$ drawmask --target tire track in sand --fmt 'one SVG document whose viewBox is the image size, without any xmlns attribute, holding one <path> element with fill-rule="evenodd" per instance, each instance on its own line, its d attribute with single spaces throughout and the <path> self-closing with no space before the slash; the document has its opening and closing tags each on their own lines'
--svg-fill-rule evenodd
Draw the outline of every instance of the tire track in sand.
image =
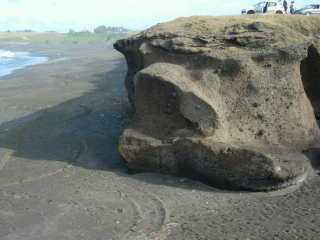
<svg viewBox="0 0 320 240">
<path fill-rule="evenodd" d="M 4 153 L 2 157 L 0 157 L 0 172 L 3 169 L 10 160 L 13 153 L 13 151 L 11 150 L 4 149 L 1 151 L 4 151 Z"/>
<path fill-rule="evenodd" d="M 128 231 L 119 238 L 121 240 L 131 240 L 150 239 L 154 238 L 148 238 L 157 233 L 162 232 L 167 221 L 168 211 L 163 202 L 163 201 L 156 196 L 145 191 L 141 189 L 134 189 L 139 191 L 138 192 L 126 194 L 127 199 L 130 203 L 136 214 L 134 223 L 130 226 Z"/>
</svg>

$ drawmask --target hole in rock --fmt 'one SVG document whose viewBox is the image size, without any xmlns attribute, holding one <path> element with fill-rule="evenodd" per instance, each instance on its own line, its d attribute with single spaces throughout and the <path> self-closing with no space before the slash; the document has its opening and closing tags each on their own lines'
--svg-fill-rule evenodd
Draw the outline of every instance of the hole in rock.
<svg viewBox="0 0 320 240">
<path fill-rule="evenodd" d="M 308 57 L 304 59 L 301 63 L 300 72 L 301 70 L 301 75 L 304 87 L 307 95 L 312 104 L 319 126 L 320 116 L 320 55 L 317 49 L 312 45 L 308 48 Z"/>
<path fill-rule="evenodd" d="M 180 99 L 176 87 L 171 83 L 155 78 L 148 76 L 141 76 L 136 85 L 136 97 L 135 101 L 136 107 L 136 114 L 139 120 L 137 126 L 143 133 L 158 139 L 166 139 L 171 137 L 178 129 L 194 129 L 193 123 L 184 117 L 181 113 L 179 105 L 180 105 Z"/>
</svg>

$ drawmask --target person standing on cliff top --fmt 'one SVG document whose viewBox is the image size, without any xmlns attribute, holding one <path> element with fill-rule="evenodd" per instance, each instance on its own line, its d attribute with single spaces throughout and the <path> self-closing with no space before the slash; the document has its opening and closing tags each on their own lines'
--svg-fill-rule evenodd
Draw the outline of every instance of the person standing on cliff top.
<svg viewBox="0 0 320 240">
<path fill-rule="evenodd" d="M 283 2 L 283 4 L 284 10 L 287 15 L 288 12 L 288 2 L 285 0 Z"/>
<path fill-rule="evenodd" d="M 263 13 L 267 13 L 268 9 L 269 2 L 266 2 L 266 4 L 263 9 Z"/>
<path fill-rule="evenodd" d="M 296 2 L 292 1 L 291 0 L 290 9 L 290 14 L 294 14 L 295 12 L 294 3 Z"/>
</svg>

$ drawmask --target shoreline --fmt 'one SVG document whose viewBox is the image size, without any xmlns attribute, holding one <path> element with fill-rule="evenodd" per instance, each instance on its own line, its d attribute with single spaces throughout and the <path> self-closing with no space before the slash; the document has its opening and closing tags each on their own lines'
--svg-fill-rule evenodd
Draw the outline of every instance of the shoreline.
<svg viewBox="0 0 320 240">
<path fill-rule="evenodd" d="M 15 73 L 16 71 L 26 69 L 26 68 L 50 62 L 50 60 L 49 56 L 44 55 L 36 53 L 36 52 L 17 51 L 13 51 L 2 48 L 0 50 L 10 56 L 6 57 L 2 57 L 6 60 L 16 61 L 16 63 L 8 62 L 6 67 L 6 63 L 1 64 L 0 62 L 0 80 L 7 76 L 11 76 L 10 75 Z"/>
</svg>

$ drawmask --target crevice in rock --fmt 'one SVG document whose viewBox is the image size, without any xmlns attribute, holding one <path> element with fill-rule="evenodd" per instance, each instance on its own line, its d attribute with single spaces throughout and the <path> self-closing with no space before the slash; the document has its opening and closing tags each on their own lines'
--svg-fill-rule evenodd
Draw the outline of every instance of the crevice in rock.
<svg viewBox="0 0 320 240">
<path fill-rule="evenodd" d="M 313 44 L 308 49 L 308 56 L 301 62 L 301 66 L 300 68 L 302 80 L 306 93 L 313 107 L 318 124 L 319 126 L 320 120 L 320 55 L 318 51 Z"/>
<path fill-rule="evenodd" d="M 137 72 L 139 72 L 143 67 L 143 58 L 142 54 L 138 51 L 134 51 L 133 50 L 126 52 L 126 59 L 128 67 L 128 70 L 125 83 L 128 94 L 128 96 L 129 100 L 133 107 L 135 107 L 134 104 L 134 100 L 135 88 L 133 79 Z"/>
<path fill-rule="evenodd" d="M 139 48 L 141 44 L 141 41 L 139 41 L 133 42 L 135 41 L 120 40 L 114 44 L 114 48 L 122 53 L 125 57 L 128 66 L 125 84 L 127 90 L 128 96 L 129 101 L 134 109 L 135 109 L 134 100 L 135 88 L 133 79 L 136 74 L 137 73 L 142 69 L 144 64 L 142 63 L 144 62 L 143 55 L 140 51 Z"/>
</svg>

